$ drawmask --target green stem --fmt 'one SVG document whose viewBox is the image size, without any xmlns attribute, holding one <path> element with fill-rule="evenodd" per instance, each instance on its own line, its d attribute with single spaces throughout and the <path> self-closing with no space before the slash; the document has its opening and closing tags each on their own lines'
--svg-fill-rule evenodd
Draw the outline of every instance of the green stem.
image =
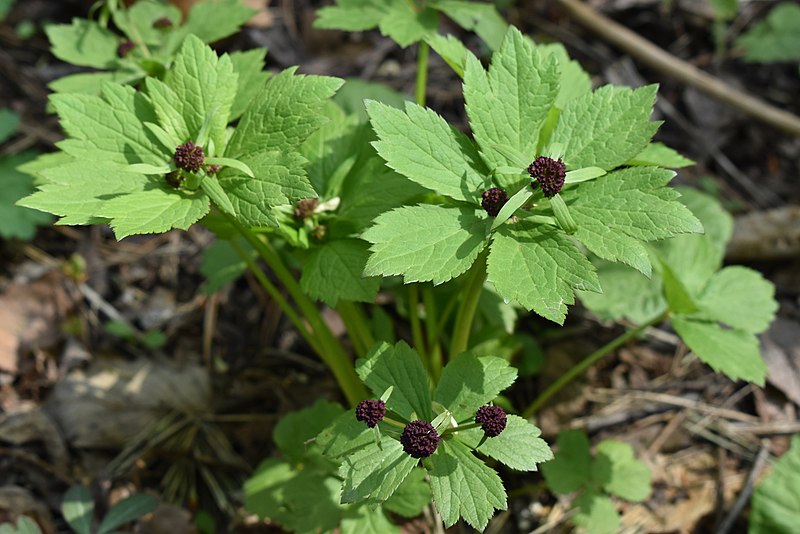
<svg viewBox="0 0 800 534">
<path fill-rule="evenodd" d="M 637 327 L 621 335 L 592 353 L 561 376 L 539 395 L 525 410 L 522 415 L 526 418 L 530 418 L 551 398 L 605 356 L 630 340 L 638 336 L 649 327 L 663 320 L 664 314 L 659 315 Z"/>
<path fill-rule="evenodd" d="M 417 105 L 424 106 L 426 101 L 426 91 L 428 71 L 429 45 L 424 41 L 419 41 L 418 46 L 417 68 L 415 97 Z"/>
<path fill-rule="evenodd" d="M 487 276 L 486 265 L 487 251 L 483 251 L 468 272 L 464 294 L 464 298 L 457 314 L 450 346 L 449 356 L 450 360 L 468 349 L 468 344 L 474 318 L 483 286 Z"/>
<path fill-rule="evenodd" d="M 408 309 L 411 330 L 413 343 L 425 366 L 429 368 L 429 363 L 427 359 L 427 352 L 425 343 L 422 332 L 421 323 L 419 316 L 419 283 L 412 283 L 408 286 L 409 290 L 408 296 L 409 300 L 408 305 Z"/>
<path fill-rule="evenodd" d="M 367 325 L 366 316 L 358 303 L 352 301 L 340 300 L 337 305 L 336 309 L 345 324 L 349 336 L 359 357 L 364 357 L 370 349 L 375 343 L 372 333 Z"/>
<path fill-rule="evenodd" d="M 425 324 L 427 336 L 428 358 L 430 362 L 430 369 L 434 382 L 438 382 L 442 366 L 442 354 L 441 345 L 438 338 L 438 326 L 436 302 L 430 285 L 424 285 L 422 292 L 426 315 L 425 320 Z"/>
<path fill-rule="evenodd" d="M 323 361 L 333 373 L 340 387 L 351 405 L 355 405 L 359 401 L 367 397 L 367 391 L 356 374 L 351 360 L 338 339 L 334 336 L 325 322 L 316 306 L 305 294 L 292 274 L 269 243 L 264 241 L 258 236 L 231 216 L 223 213 L 227 219 L 236 229 L 253 247 L 291 296 L 311 327 L 311 335 L 316 339 L 312 346 Z M 285 311 L 292 308 L 287 304 L 287 308 L 281 307 Z"/>
</svg>

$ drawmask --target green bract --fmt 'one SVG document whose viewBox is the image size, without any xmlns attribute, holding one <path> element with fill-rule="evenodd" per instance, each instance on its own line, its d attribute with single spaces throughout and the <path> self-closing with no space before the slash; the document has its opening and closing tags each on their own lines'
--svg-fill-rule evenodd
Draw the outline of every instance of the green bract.
<svg viewBox="0 0 800 534">
<path fill-rule="evenodd" d="M 407 102 L 405 112 L 374 102 L 367 104 L 371 123 L 379 139 L 374 146 L 390 168 L 442 196 L 435 204 L 402 207 L 381 215 L 362 237 L 373 244 L 365 275 L 403 275 L 406 282 L 429 281 L 439 285 L 467 271 L 488 247 L 487 273 L 500 295 L 561 324 L 577 290 L 601 291 L 596 272 L 575 241 L 603 259 L 626 263 L 649 276 L 652 264 L 643 243 L 685 233 L 703 231 L 699 221 L 677 199 L 680 195 L 666 186 L 675 173 L 653 166 L 650 160 L 675 160 L 656 150 L 646 150 L 658 124 L 649 120 L 655 94 L 654 85 L 636 90 L 606 86 L 592 93 L 577 94 L 572 86 L 561 87 L 560 55 L 539 48 L 512 27 L 486 72 L 476 57 L 467 54 L 464 78 L 466 109 L 476 142 L 452 128 L 433 111 Z M 562 157 L 567 166 L 566 187 L 551 200 L 531 188 L 525 169 L 539 155 Z M 511 198 L 495 220 L 480 208 L 481 192 L 493 187 L 503 187 Z M 637 158 L 651 166 L 621 168 Z"/>
<path fill-rule="evenodd" d="M 149 76 L 162 77 L 171 66 L 176 52 L 187 36 L 192 35 L 207 43 L 217 41 L 234 33 L 256 12 L 238 0 L 205 0 L 194 4 L 182 25 L 180 10 L 172 4 L 150 0 L 140 0 L 129 8 L 119 6 L 116 1 L 104 3 L 98 21 L 74 18 L 70 25 L 63 24 L 49 25 L 45 30 L 52 46 L 52 53 L 61 60 L 76 65 L 95 68 L 103 71 L 75 74 L 61 78 L 50 84 L 50 88 L 57 92 L 99 94 L 103 82 L 134 84 Z M 258 55 L 263 62 L 263 51 L 244 52 L 231 54 L 236 72 L 242 72 Z M 260 74 L 260 80 L 240 80 L 240 86 L 263 84 L 264 75 Z M 109 17 L 123 36 L 108 29 Z"/>
<path fill-rule="evenodd" d="M 368 356 L 357 363 L 357 373 L 377 398 L 392 387 L 386 406 L 391 417 L 399 418 L 403 424 L 420 419 L 432 422 L 440 437 L 437 451 L 421 462 L 429 477 L 435 505 L 448 528 L 462 518 L 479 530 L 484 528 L 496 509 L 506 509 L 506 494 L 500 477 L 472 452 L 492 458 L 515 470 L 535 471 L 538 464 L 553 458 L 549 448 L 539 437 L 540 430 L 520 417 L 510 415 L 505 430 L 497 437 L 483 438 L 483 431 L 474 425 L 462 431 L 459 427 L 472 423 L 477 409 L 490 402 L 514 382 L 518 372 L 503 359 L 489 356 L 479 357 L 466 352 L 455 358 L 443 369 L 440 381 L 431 396 L 426 372 L 416 351 L 402 342 L 395 345 L 384 343 L 375 347 Z M 374 429 L 368 429 L 365 424 L 357 421 L 352 410 L 340 417 L 316 439 L 327 457 L 340 462 L 339 474 L 344 480 L 342 503 L 362 502 L 377 505 L 393 497 L 419 461 L 406 453 L 398 440 L 401 430 L 384 420 Z"/>
<path fill-rule="evenodd" d="M 71 160 L 39 172 L 46 182 L 19 204 L 60 215 L 60 224 L 110 223 L 118 238 L 134 234 L 161 232 L 174 228 L 187 228 L 209 212 L 210 203 L 250 227 L 277 226 L 273 208 L 316 195 L 307 178 L 299 145 L 326 120 L 317 111 L 342 83 L 338 79 L 314 76 L 297 76 L 291 68 L 272 78 L 253 98 L 233 132 L 226 129 L 242 87 L 229 55 L 218 56 L 197 37 L 188 36 L 163 80 L 148 78 L 144 91 L 113 83 L 104 82 L 101 95 L 57 94 L 50 98 L 68 137 L 57 145 Z M 206 165 L 197 172 L 178 171 L 173 160 L 176 147 L 191 141 L 204 149 Z"/>
</svg>

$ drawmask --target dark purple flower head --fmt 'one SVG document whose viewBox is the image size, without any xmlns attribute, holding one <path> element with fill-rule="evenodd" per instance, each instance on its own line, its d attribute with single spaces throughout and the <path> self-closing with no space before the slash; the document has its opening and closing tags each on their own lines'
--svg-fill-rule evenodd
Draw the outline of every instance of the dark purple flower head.
<svg viewBox="0 0 800 534">
<path fill-rule="evenodd" d="M 503 189 L 495 187 L 487 190 L 482 193 L 482 198 L 481 205 L 490 216 L 496 217 L 508 200 L 508 195 Z"/>
<path fill-rule="evenodd" d="M 373 428 L 383 419 L 386 413 L 386 409 L 385 402 L 381 400 L 369 399 L 360 401 L 356 408 L 356 419 L 359 421 L 365 422 L 368 427 Z"/>
<path fill-rule="evenodd" d="M 436 450 L 440 439 L 434 427 L 429 422 L 422 420 L 416 420 L 409 423 L 404 429 L 400 438 L 401 443 L 405 452 L 415 458 L 424 458 L 433 454 Z"/>
<path fill-rule="evenodd" d="M 152 23 L 152 27 L 160 29 L 170 28 L 173 24 L 172 20 L 167 17 L 162 17 L 157 19 Z"/>
<path fill-rule="evenodd" d="M 317 208 L 319 202 L 317 198 L 306 198 L 298 201 L 295 208 L 293 214 L 295 218 L 301 220 L 312 216 Z"/>
<path fill-rule="evenodd" d="M 505 429 L 507 421 L 507 416 L 503 409 L 499 406 L 493 405 L 486 405 L 481 407 L 476 411 L 475 421 L 481 424 L 481 427 L 487 437 L 496 437 Z"/>
<path fill-rule="evenodd" d="M 205 156 L 202 147 L 198 146 L 193 141 L 188 141 L 188 142 L 177 147 L 173 159 L 178 167 L 189 172 L 196 172 L 203 166 Z"/>
<path fill-rule="evenodd" d="M 546 197 L 553 197 L 561 190 L 565 182 L 566 171 L 566 167 L 561 159 L 555 159 L 545 156 L 540 156 L 529 165 L 528 171 L 532 180 L 531 185 L 533 188 L 540 187 Z"/>
<path fill-rule="evenodd" d="M 206 167 L 206 173 L 208 174 L 215 175 L 221 170 L 222 166 L 217 164 L 213 164 Z"/>
<path fill-rule="evenodd" d="M 118 57 L 123 58 L 128 55 L 131 50 L 137 46 L 132 40 L 127 40 L 122 42 L 118 45 L 117 52 Z"/>
</svg>

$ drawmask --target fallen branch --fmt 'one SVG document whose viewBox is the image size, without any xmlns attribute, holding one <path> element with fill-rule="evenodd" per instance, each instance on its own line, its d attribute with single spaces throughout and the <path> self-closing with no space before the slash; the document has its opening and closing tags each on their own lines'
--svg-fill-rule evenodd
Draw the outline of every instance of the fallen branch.
<svg viewBox="0 0 800 534">
<path fill-rule="evenodd" d="M 756 119 L 795 136 L 800 136 L 800 117 L 771 105 L 731 86 L 711 75 L 661 49 L 634 32 L 603 15 L 579 0 L 558 0 L 559 4 L 568 11 L 576 21 L 640 61 L 731 106 L 747 114 Z"/>
</svg>

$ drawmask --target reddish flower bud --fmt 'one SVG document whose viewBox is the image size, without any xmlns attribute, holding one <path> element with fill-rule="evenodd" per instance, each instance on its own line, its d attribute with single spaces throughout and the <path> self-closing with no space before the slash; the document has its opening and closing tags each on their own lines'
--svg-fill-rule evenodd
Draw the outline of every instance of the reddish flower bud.
<svg viewBox="0 0 800 534">
<path fill-rule="evenodd" d="M 532 179 L 531 185 L 533 188 L 540 187 L 547 198 L 552 197 L 559 193 L 565 183 L 566 167 L 564 163 L 559 159 L 555 159 L 545 156 L 540 156 L 533 161 L 527 169 Z"/>
</svg>

